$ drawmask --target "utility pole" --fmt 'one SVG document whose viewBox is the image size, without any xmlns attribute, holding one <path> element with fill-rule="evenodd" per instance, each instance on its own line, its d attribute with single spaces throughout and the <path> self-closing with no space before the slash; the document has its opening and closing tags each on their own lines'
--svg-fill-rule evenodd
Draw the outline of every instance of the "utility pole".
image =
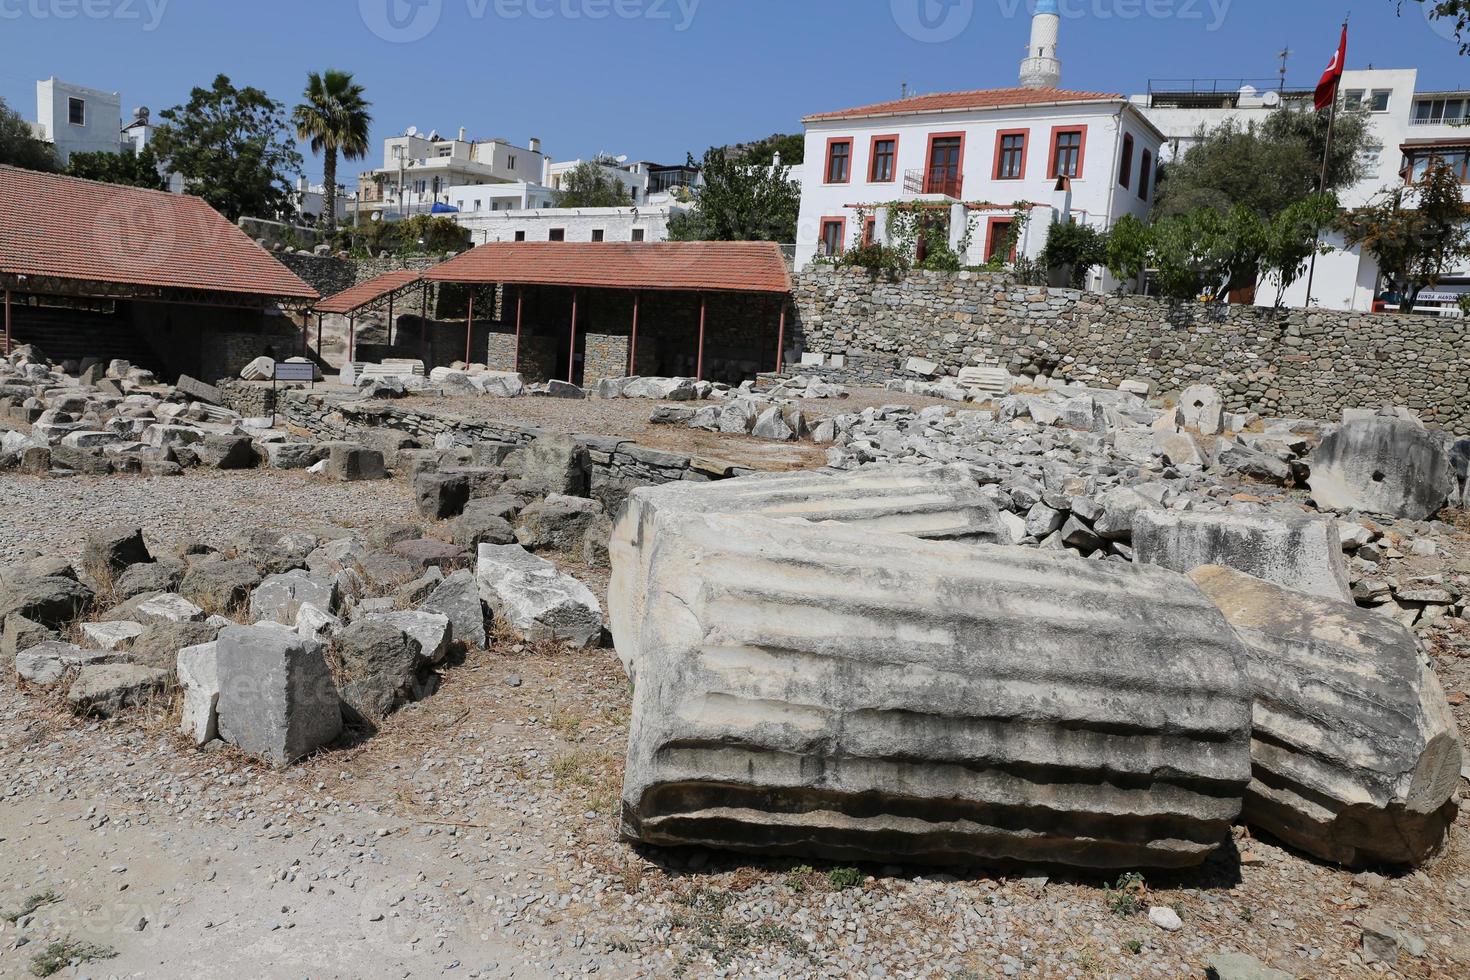
<svg viewBox="0 0 1470 980">
<path fill-rule="evenodd" d="M 1288 46 L 1279 53 L 1281 64 L 1279 71 L 1279 75 L 1280 79 L 1278 92 L 1284 94 L 1285 89 L 1285 83 L 1287 75 L 1289 57 L 1293 53 Z"/>
</svg>

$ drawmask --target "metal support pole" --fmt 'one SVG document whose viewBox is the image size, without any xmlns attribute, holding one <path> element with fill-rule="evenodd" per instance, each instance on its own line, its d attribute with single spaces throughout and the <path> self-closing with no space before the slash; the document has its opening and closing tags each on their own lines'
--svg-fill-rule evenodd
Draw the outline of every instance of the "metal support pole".
<svg viewBox="0 0 1470 980">
<path fill-rule="evenodd" d="M 323 324 L 324 314 L 318 314 L 317 337 L 317 356 L 319 360 L 323 357 L 322 348 L 322 342 Z"/>
<path fill-rule="evenodd" d="M 465 362 L 467 367 L 471 362 L 472 331 L 474 308 L 474 289 L 472 285 L 469 292 L 468 311 L 466 326 L 466 339 Z"/>
<path fill-rule="evenodd" d="M 783 298 L 780 307 L 776 369 L 778 375 L 784 370 L 784 333 L 786 321 L 787 304 Z"/>
<path fill-rule="evenodd" d="M 706 295 L 701 291 L 700 296 L 700 311 L 696 376 L 696 380 L 703 380 L 704 347 L 706 318 Z"/>
<path fill-rule="evenodd" d="M 428 285 L 426 282 L 422 288 L 421 299 L 420 346 L 421 359 L 427 364 L 430 356 L 430 347 L 428 333 L 429 328 Z"/>
<path fill-rule="evenodd" d="M 517 287 L 515 340 L 514 371 L 519 372 L 523 305 L 523 287 Z"/>
<path fill-rule="evenodd" d="M 634 290 L 634 297 L 632 327 L 628 363 L 626 376 L 631 377 L 635 376 L 636 366 L 636 351 L 640 300 L 641 292 Z"/>
<path fill-rule="evenodd" d="M 355 351 L 355 314 L 349 317 L 349 332 L 347 356 L 347 363 L 353 363 Z"/>
<path fill-rule="evenodd" d="M 307 311 L 302 314 L 303 318 L 301 328 L 301 347 L 300 354 L 303 358 L 307 357 L 309 348 L 309 336 L 310 312 Z"/>
<path fill-rule="evenodd" d="M 9 356 L 12 352 L 12 308 L 11 291 L 7 288 L 4 292 L 4 323 L 5 355 Z"/>
<path fill-rule="evenodd" d="M 578 297 L 577 293 L 574 289 L 572 295 L 571 340 L 569 354 L 569 362 L 568 383 L 573 383 L 575 372 L 576 328 L 576 324 Z"/>
<path fill-rule="evenodd" d="M 393 347 L 393 338 L 395 323 L 395 319 L 394 315 L 395 309 L 395 298 L 390 293 L 388 309 L 388 336 L 389 346 Z"/>
</svg>

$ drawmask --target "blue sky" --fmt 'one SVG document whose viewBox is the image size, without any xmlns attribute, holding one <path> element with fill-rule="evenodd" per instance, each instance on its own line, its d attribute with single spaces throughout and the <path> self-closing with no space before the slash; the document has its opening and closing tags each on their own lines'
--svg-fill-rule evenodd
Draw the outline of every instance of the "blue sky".
<svg viewBox="0 0 1470 980">
<path fill-rule="evenodd" d="M 219 71 L 294 105 L 308 70 L 335 66 L 356 72 L 375 104 L 373 159 L 381 157 L 380 139 L 412 125 L 450 135 L 465 125 L 472 137 L 543 138 L 545 151 L 559 160 L 605 151 L 673 163 L 713 145 L 799 130 L 802 114 L 897 97 L 903 82 L 922 92 L 1012 85 L 1028 37 L 1030 0 L 0 0 L 0 97 L 34 119 L 34 81 L 50 76 L 123 93 L 125 108 L 144 103 L 157 111 L 185 100 L 191 85 L 205 84 Z M 1151 78 L 1275 76 L 1281 48 L 1291 47 L 1290 82 L 1312 85 L 1329 59 L 1346 4 L 1325 0 L 1061 0 L 1064 87 L 1131 93 L 1144 90 Z M 1353 9 L 1349 67 L 1418 67 L 1422 88 L 1470 87 L 1470 59 L 1426 21 L 1417 2 L 1396 18 L 1393 0 L 1360 0 Z M 308 158 L 308 175 L 320 176 L 320 161 Z"/>
</svg>

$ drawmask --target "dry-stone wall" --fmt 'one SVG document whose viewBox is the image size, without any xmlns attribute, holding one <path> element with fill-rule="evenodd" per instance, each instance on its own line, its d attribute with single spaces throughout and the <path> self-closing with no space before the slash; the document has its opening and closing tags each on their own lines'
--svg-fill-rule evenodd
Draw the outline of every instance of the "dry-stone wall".
<svg viewBox="0 0 1470 980">
<path fill-rule="evenodd" d="M 812 268 L 795 277 L 796 341 L 805 352 L 845 355 L 845 366 L 814 373 L 857 383 L 902 376 L 907 357 L 933 359 L 949 374 L 975 364 L 998 364 L 1019 375 L 1067 378 L 1098 386 L 1113 386 L 1126 379 L 1150 380 L 1164 391 L 1203 382 L 1221 389 L 1228 408 L 1276 416 L 1333 417 L 1345 407 L 1375 407 L 1388 403 L 1410 406 L 1426 420 L 1458 433 L 1470 433 L 1470 323 L 1463 319 L 1315 310 L 1274 311 L 1250 306 L 1220 306 L 1019 285 L 1003 274 L 917 272 L 892 280 L 859 269 Z"/>
</svg>

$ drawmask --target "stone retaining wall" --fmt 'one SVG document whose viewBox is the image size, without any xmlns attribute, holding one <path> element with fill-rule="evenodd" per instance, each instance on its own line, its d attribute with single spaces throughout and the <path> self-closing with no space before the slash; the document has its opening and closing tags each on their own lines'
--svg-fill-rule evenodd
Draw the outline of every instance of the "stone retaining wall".
<svg viewBox="0 0 1470 980">
<path fill-rule="evenodd" d="M 1318 310 L 1285 310 L 1180 302 L 1019 285 L 1003 274 L 915 272 L 893 281 L 862 270 L 813 267 L 795 277 L 794 346 L 809 353 L 845 355 L 846 365 L 820 373 L 826 379 L 868 384 L 902 375 L 903 362 L 912 355 L 933 360 L 949 375 L 974 364 L 1001 365 L 1018 375 L 1062 378 L 1110 388 L 1127 379 L 1149 380 L 1166 392 L 1201 382 L 1219 387 L 1229 408 L 1275 416 L 1333 418 L 1344 408 L 1405 404 L 1427 421 L 1459 434 L 1470 434 L 1470 320 Z"/>
<path fill-rule="evenodd" d="M 349 440 L 371 430 L 387 428 L 405 432 L 430 448 L 442 437 L 448 437 L 456 445 L 470 446 L 485 443 L 519 448 L 550 432 L 528 424 L 471 420 L 451 414 L 417 410 L 388 402 L 350 399 L 342 395 L 328 395 L 301 389 L 281 389 L 278 409 L 283 423 L 317 438 Z M 703 482 L 748 474 L 753 471 L 725 461 L 651 449 L 621 438 L 579 434 L 573 437 L 589 449 L 592 494 L 615 506 L 632 487 L 686 480 Z"/>
</svg>

